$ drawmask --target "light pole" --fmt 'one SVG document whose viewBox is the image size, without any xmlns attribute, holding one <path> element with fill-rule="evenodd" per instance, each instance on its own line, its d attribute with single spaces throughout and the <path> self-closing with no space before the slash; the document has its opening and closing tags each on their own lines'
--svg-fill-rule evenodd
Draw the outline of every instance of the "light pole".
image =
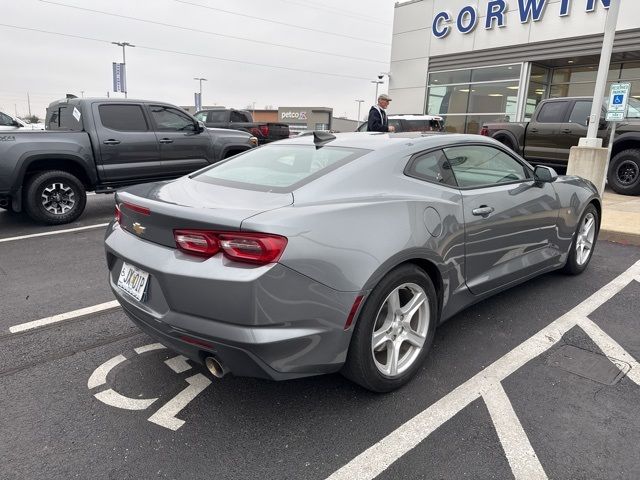
<svg viewBox="0 0 640 480">
<path fill-rule="evenodd" d="M 127 94 L 128 88 L 127 89 L 126 68 L 126 53 L 125 51 L 126 47 L 135 47 L 135 45 L 133 45 L 127 42 L 111 42 L 112 44 L 117 45 L 122 47 L 123 55 L 123 65 L 125 74 L 124 77 L 125 81 L 124 82 L 125 92 L 124 90 L 125 98 L 127 98 Z"/>
<path fill-rule="evenodd" d="M 382 79 L 383 75 L 378 75 L 378 79 L 370 82 L 376 84 L 376 89 L 375 94 L 374 105 L 377 104 L 378 100 L 378 91 L 379 85 L 384 83 L 384 81 Z"/>
<path fill-rule="evenodd" d="M 200 108 L 204 107 L 203 106 L 202 97 L 202 82 L 207 80 L 206 78 L 198 77 L 194 77 L 194 81 L 195 80 L 199 81 L 199 92 Z"/>
<path fill-rule="evenodd" d="M 358 103 L 358 107 L 357 124 L 357 130 L 360 126 L 360 118 L 361 120 L 360 113 L 361 104 L 365 101 L 360 99 L 361 100 L 356 99 L 355 101 Z"/>
</svg>

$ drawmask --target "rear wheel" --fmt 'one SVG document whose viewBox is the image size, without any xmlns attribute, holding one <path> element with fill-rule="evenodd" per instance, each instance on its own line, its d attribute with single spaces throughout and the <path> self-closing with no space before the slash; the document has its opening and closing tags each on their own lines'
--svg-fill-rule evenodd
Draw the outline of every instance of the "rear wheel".
<svg viewBox="0 0 640 480">
<path fill-rule="evenodd" d="M 516 148 L 512 141 L 507 137 L 505 136 L 499 136 L 495 138 L 495 139 L 511 150 L 515 152 L 516 152 Z"/>
<path fill-rule="evenodd" d="M 82 213 L 86 204 L 86 194 L 83 184 L 72 174 L 62 171 L 46 171 L 35 174 L 27 183 L 25 195 L 25 208 L 28 214 L 33 220 L 50 225 L 69 223 L 77 219 Z"/>
<path fill-rule="evenodd" d="M 640 149 L 629 149 L 618 153 L 611 161 L 608 176 L 608 185 L 617 193 L 625 195 L 640 195 Z"/>
<path fill-rule="evenodd" d="M 578 225 L 567 261 L 563 269 L 564 273 L 572 275 L 577 275 L 583 272 L 587 267 L 592 257 L 599 231 L 599 220 L 598 211 L 591 203 L 585 210 Z"/>
<path fill-rule="evenodd" d="M 398 388 L 408 382 L 420 367 L 431 345 L 438 316 L 435 290 L 431 281 L 426 273 L 415 265 L 404 265 L 389 273 L 374 289 L 367 300 L 360 314 L 354 332 L 343 373 L 347 377 L 365 388 L 377 392 L 387 392 Z"/>
</svg>

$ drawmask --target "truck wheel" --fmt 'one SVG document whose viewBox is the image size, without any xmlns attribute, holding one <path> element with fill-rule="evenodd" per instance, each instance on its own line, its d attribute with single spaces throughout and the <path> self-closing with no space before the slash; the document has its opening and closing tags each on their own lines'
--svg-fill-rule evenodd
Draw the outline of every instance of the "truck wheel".
<svg viewBox="0 0 640 480">
<path fill-rule="evenodd" d="M 615 192 L 624 195 L 640 195 L 640 149 L 629 149 L 618 153 L 611 161 L 608 174 L 608 184 Z"/>
<path fill-rule="evenodd" d="M 45 171 L 34 175 L 27 183 L 25 195 L 25 205 L 27 214 L 35 221 L 51 225 L 65 224 L 76 220 L 82 213 L 86 204 L 86 193 L 82 182 L 72 174 L 62 171 Z"/>
<path fill-rule="evenodd" d="M 508 137 L 504 136 L 499 136 L 495 138 L 495 139 L 511 150 L 517 153 L 516 149 L 512 142 Z"/>
</svg>

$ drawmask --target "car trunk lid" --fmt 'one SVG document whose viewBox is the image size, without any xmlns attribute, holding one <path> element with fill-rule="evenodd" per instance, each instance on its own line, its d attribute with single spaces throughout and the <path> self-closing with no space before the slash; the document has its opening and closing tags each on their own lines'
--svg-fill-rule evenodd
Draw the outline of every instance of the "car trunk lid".
<svg viewBox="0 0 640 480">
<path fill-rule="evenodd" d="M 123 229 L 147 241 L 171 247 L 176 247 L 173 231 L 179 229 L 227 231 L 239 231 L 243 220 L 263 212 L 293 204 L 293 194 L 266 192 L 210 184 L 185 177 L 175 181 L 138 185 L 117 193 L 117 203 L 120 210 L 120 224 Z"/>
</svg>

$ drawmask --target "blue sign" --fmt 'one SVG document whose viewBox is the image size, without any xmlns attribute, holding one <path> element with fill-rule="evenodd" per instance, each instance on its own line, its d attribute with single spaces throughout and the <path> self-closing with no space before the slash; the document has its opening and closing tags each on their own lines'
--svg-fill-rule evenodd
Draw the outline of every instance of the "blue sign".
<svg viewBox="0 0 640 480">
<path fill-rule="evenodd" d="M 476 5 L 465 6 L 454 16 L 449 10 L 441 11 L 435 15 L 432 24 L 433 35 L 437 38 L 446 38 L 454 27 L 459 33 L 466 34 L 473 32 L 480 23 L 484 23 L 485 30 L 492 30 L 495 26 L 501 28 L 506 26 L 506 14 L 509 9 L 508 0 L 489 0 L 485 11 L 480 14 Z M 547 4 L 553 0 L 511 0 L 512 4 L 516 2 L 521 24 L 542 21 Z M 611 0 L 560 0 L 560 17 L 570 15 L 572 5 L 579 1 L 585 2 L 585 12 L 594 12 L 599 2 L 605 9 L 609 8 Z M 479 20 L 484 17 L 484 22 Z"/>
<path fill-rule="evenodd" d="M 616 105 L 622 105 L 624 100 L 624 95 L 614 95 L 613 98 L 613 104 Z"/>
</svg>

